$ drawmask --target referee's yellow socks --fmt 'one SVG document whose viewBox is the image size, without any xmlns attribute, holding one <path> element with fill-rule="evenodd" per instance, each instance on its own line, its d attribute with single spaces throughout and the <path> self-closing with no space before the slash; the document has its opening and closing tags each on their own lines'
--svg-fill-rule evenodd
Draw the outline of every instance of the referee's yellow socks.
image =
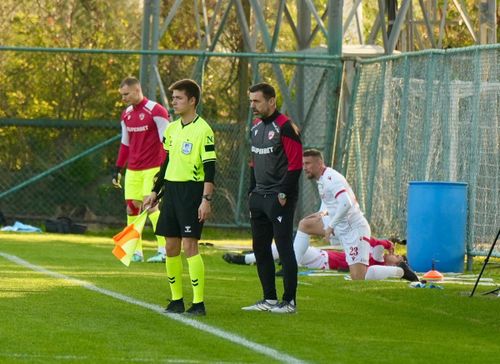
<svg viewBox="0 0 500 364">
<path fill-rule="evenodd" d="M 141 235 L 138 240 L 136 245 L 135 252 L 133 253 L 137 253 L 141 256 L 143 256 L 142 245 L 142 235 Z M 129 225 L 131 224 L 137 219 L 138 215 L 134 215 L 134 216 L 127 215 L 127 225 Z"/>
<path fill-rule="evenodd" d="M 197 255 L 187 258 L 191 283 L 193 290 L 193 303 L 203 302 L 204 298 L 204 292 L 205 274 L 204 264 L 201 255 L 197 253 Z"/>
<path fill-rule="evenodd" d="M 176 256 L 172 257 L 166 256 L 166 266 L 167 276 L 169 283 L 172 295 L 172 300 L 178 300 L 183 298 L 182 279 L 182 264 L 181 255 Z"/>
<path fill-rule="evenodd" d="M 160 213 L 159 209 L 149 214 L 148 217 L 151 222 L 153 229 L 154 232 L 156 232 L 156 228 Z M 156 235 L 157 243 L 159 252 L 165 253 L 165 249 L 166 241 L 164 237 Z"/>
</svg>

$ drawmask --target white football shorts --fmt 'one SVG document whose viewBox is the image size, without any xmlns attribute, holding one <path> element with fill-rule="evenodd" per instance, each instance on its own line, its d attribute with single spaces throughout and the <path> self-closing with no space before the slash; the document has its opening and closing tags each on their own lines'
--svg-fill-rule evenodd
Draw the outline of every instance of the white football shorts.
<svg viewBox="0 0 500 364">
<path fill-rule="evenodd" d="M 371 248 L 370 243 L 363 238 L 370 239 L 371 233 L 369 226 L 353 228 L 349 231 L 338 234 L 337 235 L 342 244 L 344 251 L 346 255 L 346 260 L 349 265 L 360 263 L 369 266 L 369 256 Z"/>
</svg>

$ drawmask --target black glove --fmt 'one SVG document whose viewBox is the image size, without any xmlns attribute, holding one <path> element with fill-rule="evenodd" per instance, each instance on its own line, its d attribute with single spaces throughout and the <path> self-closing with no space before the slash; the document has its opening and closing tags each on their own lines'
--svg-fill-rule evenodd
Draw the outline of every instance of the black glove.
<svg viewBox="0 0 500 364">
<path fill-rule="evenodd" d="M 115 188 L 122 188 L 121 184 L 122 172 L 121 174 L 122 168 L 117 166 L 112 176 L 112 183 Z"/>
</svg>

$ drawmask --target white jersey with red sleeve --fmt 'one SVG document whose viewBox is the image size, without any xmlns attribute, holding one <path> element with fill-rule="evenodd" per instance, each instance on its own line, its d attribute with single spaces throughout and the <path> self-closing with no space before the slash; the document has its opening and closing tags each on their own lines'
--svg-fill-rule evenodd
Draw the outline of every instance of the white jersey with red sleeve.
<svg viewBox="0 0 500 364">
<path fill-rule="evenodd" d="M 340 235 L 344 233 L 348 233 L 353 228 L 362 227 L 366 227 L 368 224 L 361 210 L 353 192 L 345 177 L 330 167 L 327 167 L 317 182 L 319 194 L 322 201 L 322 205 L 327 210 L 330 221 L 328 225 L 333 228 L 335 235 Z M 341 194 L 343 199 L 347 198 L 350 206 L 340 218 L 336 216 L 339 209 L 339 201 Z"/>
<path fill-rule="evenodd" d="M 161 166 L 165 158 L 165 152 L 163 146 L 163 135 L 169 121 L 169 115 L 167 110 L 161 105 L 153 101 L 144 98 L 138 105 L 131 105 L 125 109 L 121 116 L 121 123 L 122 133 L 121 144 L 116 165 L 119 167 L 126 167 L 131 170 L 143 170 Z"/>
</svg>

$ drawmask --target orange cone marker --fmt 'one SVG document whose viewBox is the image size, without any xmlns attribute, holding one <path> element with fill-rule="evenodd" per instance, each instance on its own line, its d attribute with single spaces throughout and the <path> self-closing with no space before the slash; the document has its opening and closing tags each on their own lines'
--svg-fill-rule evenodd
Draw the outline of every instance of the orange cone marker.
<svg viewBox="0 0 500 364">
<path fill-rule="evenodd" d="M 432 265 L 432 269 L 426 273 L 422 276 L 422 279 L 429 281 L 434 282 L 442 281 L 444 279 L 444 275 L 435 269 L 435 265 L 433 260 Z"/>
</svg>

